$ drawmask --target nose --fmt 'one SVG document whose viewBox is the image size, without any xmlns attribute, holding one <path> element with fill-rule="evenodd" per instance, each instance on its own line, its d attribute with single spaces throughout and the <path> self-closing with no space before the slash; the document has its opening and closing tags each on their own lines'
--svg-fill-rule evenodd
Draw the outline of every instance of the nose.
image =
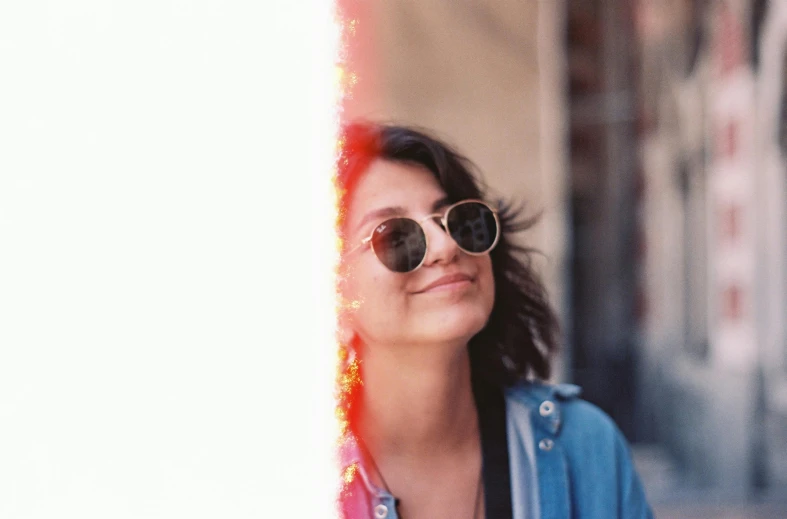
<svg viewBox="0 0 787 519">
<path fill-rule="evenodd" d="M 424 261 L 424 266 L 441 263 L 446 264 L 450 263 L 456 260 L 460 251 L 455 241 L 451 238 L 438 217 L 432 217 L 421 223 L 427 238 L 428 247 Z"/>
</svg>

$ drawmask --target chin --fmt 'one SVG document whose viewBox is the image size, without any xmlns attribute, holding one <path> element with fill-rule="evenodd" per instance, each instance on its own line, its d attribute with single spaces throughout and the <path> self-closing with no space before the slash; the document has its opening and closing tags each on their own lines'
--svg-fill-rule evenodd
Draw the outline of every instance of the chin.
<svg viewBox="0 0 787 519">
<path fill-rule="evenodd" d="M 485 327 L 490 313 L 480 308 L 453 308 L 449 311 L 437 312 L 422 320 L 419 326 L 433 342 L 448 342 L 456 340 L 468 341 Z"/>
</svg>

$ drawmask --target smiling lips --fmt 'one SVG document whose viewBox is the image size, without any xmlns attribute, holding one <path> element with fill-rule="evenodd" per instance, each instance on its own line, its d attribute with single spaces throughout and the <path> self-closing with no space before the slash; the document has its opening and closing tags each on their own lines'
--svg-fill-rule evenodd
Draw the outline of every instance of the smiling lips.
<svg viewBox="0 0 787 519">
<path fill-rule="evenodd" d="M 473 281 L 472 277 L 463 273 L 456 273 L 443 276 L 428 285 L 416 293 L 421 293 L 446 290 L 451 290 L 465 286 Z"/>
</svg>

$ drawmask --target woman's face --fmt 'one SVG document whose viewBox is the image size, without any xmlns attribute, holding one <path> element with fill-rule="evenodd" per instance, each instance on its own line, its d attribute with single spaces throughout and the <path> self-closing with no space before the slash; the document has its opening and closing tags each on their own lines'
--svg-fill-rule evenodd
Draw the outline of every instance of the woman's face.
<svg viewBox="0 0 787 519">
<path fill-rule="evenodd" d="M 381 263 L 368 245 L 352 250 L 383 221 L 394 216 L 404 216 L 419 221 L 425 216 L 436 213 L 442 214 L 449 203 L 443 190 L 431 172 L 418 166 L 379 160 L 374 161 L 359 182 L 347 214 L 347 250 L 351 251 L 343 260 L 342 273 L 345 280 L 341 288 L 343 299 L 356 303 L 348 318 L 349 327 L 370 347 L 376 344 L 401 347 L 430 343 L 446 343 L 465 344 L 484 327 L 490 315 L 494 300 L 494 285 L 490 255 L 472 256 L 464 253 L 442 229 L 436 220 L 430 219 L 421 222 L 428 241 L 426 257 L 421 267 L 410 273 L 393 273 Z M 457 274 L 466 279 L 451 283 L 442 283 L 441 278 Z"/>
</svg>

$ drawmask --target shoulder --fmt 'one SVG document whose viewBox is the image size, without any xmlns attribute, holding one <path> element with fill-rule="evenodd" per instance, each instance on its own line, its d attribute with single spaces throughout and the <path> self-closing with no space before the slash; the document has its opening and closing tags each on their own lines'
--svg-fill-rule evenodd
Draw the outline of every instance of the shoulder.
<svg viewBox="0 0 787 519">
<path fill-rule="evenodd" d="M 562 515 L 555 512 L 555 503 L 551 496 L 562 495 L 570 488 L 571 503 L 590 517 L 610 517 L 609 510 L 619 510 L 618 517 L 652 518 L 641 483 L 634 467 L 626 440 L 610 417 L 596 406 L 580 398 L 580 387 L 568 384 L 553 385 L 531 382 L 508 388 L 505 392 L 509 426 L 521 438 L 529 437 L 534 444 L 533 453 L 541 497 L 542 513 L 546 508 L 545 516 Z"/>
<path fill-rule="evenodd" d="M 526 383 L 505 390 L 509 423 L 521 437 L 523 428 L 532 427 L 532 440 L 535 444 L 534 452 L 539 484 L 543 489 L 541 498 L 542 510 L 555 504 L 547 497 L 571 488 L 572 504 L 586 511 L 597 510 L 598 514 L 589 513 L 588 517 L 608 517 L 609 510 L 618 510 L 620 517 L 651 517 L 642 486 L 632 462 L 627 442 L 612 419 L 595 405 L 580 399 L 580 387 L 566 384 L 552 385 L 537 383 Z"/>
</svg>

